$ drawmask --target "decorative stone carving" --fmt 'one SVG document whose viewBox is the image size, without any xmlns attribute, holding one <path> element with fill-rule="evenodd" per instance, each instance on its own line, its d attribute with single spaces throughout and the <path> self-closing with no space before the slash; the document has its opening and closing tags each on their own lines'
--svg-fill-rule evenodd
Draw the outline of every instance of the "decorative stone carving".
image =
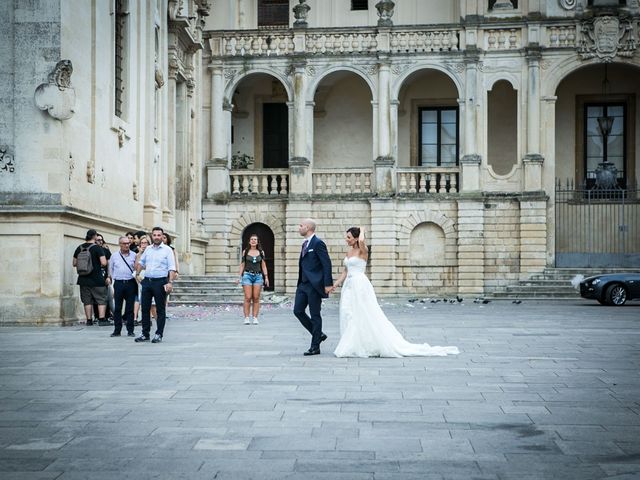
<svg viewBox="0 0 640 480">
<path fill-rule="evenodd" d="M 311 7 L 304 2 L 307 0 L 299 0 L 299 4 L 295 5 L 293 8 L 294 16 L 296 20 L 294 21 L 293 26 L 295 28 L 305 28 L 308 26 L 307 19 L 308 13 Z"/>
<path fill-rule="evenodd" d="M 138 201 L 139 197 L 138 190 L 138 186 L 137 181 L 134 181 L 132 185 L 132 189 L 133 199 L 136 201 Z"/>
<path fill-rule="evenodd" d="M 394 75 L 398 76 L 400 75 L 410 67 L 414 62 L 410 62 L 408 63 L 396 64 L 391 66 L 391 71 Z"/>
<path fill-rule="evenodd" d="M 380 67 L 378 63 L 371 65 L 365 67 L 365 70 L 368 75 L 372 76 L 377 75 L 378 72 Z"/>
<path fill-rule="evenodd" d="M 237 75 L 238 71 L 237 69 L 225 69 L 224 72 L 224 78 L 228 80 L 231 80 Z"/>
<path fill-rule="evenodd" d="M 375 6 L 378 12 L 379 19 L 377 25 L 383 27 L 389 27 L 393 26 L 392 16 L 393 16 L 395 4 L 393 0 L 380 0 Z"/>
<path fill-rule="evenodd" d="M 309 77 L 314 77 L 316 73 L 316 70 L 314 66 L 308 66 L 306 69 L 306 75 Z"/>
<path fill-rule="evenodd" d="M 629 19 L 608 15 L 602 15 L 582 23 L 581 28 L 582 37 L 578 50 L 583 59 L 597 57 L 605 62 L 611 62 L 616 56 L 627 57 L 631 57 L 635 52 L 637 45 L 632 23 Z"/>
<path fill-rule="evenodd" d="M 492 8 L 493 11 L 500 10 L 504 10 L 515 9 L 511 0 L 496 0 Z"/>
<path fill-rule="evenodd" d="M 155 67 L 155 87 L 156 89 L 160 89 L 164 84 L 164 80 L 163 73 L 159 65 L 156 62 Z"/>
<path fill-rule="evenodd" d="M 93 160 L 90 160 L 87 164 L 87 169 L 86 174 L 87 178 L 87 182 L 92 184 L 95 183 L 95 164 Z"/>
<path fill-rule="evenodd" d="M 60 120 L 65 120 L 71 118 L 75 112 L 74 110 L 75 102 L 75 91 L 71 85 L 70 77 L 73 71 L 71 60 L 61 60 L 56 65 L 48 77 L 48 82 L 39 85 L 36 90 L 34 98 L 36 106 L 42 110 L 46 110 L 53 118 Z"/>
<path fill-rule="evenodd" d="M 4 145 L 0 145 L 0 173 L 15 173 L 15 168 L 13 156 L 8 152 L 8 146 Z"/>
<path fill-rule="evenodd" d="M 577 0 L 559 0 L 560 5 L 563 9 L 568 10 L 574 10 L 577 4 Z"/>
</svg>

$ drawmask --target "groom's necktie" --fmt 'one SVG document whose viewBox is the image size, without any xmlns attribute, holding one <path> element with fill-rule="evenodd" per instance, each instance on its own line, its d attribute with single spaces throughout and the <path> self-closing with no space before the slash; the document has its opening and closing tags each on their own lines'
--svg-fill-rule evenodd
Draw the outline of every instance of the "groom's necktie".
<svg viewBox="0 0 640 480">
<path fill-rule="evenodd" d="M 305 257 L 303 256 L 307 253 L 308 243 L 309 245 L 309 240 L 305 240 L 302 246 L 301 257 Z"/>
</svg>

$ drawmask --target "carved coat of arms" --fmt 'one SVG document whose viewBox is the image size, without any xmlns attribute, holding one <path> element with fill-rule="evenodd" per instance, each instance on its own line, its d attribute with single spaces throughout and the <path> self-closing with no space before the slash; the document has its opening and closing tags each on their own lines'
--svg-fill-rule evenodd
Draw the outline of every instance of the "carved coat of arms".
<svg viewBox="0 0 640 480">
<path fill-rule="evenodd" d="M 587 22 L 583 23 L 581 28 L 582 38 L 579 47 L 579 51 L 583 59 L 597 57 L 607 62 L 612 61 L 616 55 L 626 57 L 632 56 L 635 50 L 637 44 L 632 23 L 627 19 L 622 19 L 615 16 L 606 15 L 597 17 Z"/>
</svg>

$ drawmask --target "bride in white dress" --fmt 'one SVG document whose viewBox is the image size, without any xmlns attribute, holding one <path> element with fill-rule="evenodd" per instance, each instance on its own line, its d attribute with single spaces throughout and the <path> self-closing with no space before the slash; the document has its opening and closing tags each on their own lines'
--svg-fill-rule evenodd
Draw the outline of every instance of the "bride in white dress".
<svg viewBox="0 0 640 480">
<path fill-rule="evenodd" d="M 456 346 L 431 346 L 427 343 L 415 344 L 406 341 L 386 316 L 379 305 L 372 285 L 365 273 L 368 255 L 363 228 L 352 227 L 347 230 L 346 241 L 350 248 L 344 261 L 345 268 L 334 284 L 333 289 L 342 285 L 339 313 L 341 338 L 334 352 L 337 357 L 392 357 L 415 356 L 443 356 L 460 353 Z"/>
</svg>

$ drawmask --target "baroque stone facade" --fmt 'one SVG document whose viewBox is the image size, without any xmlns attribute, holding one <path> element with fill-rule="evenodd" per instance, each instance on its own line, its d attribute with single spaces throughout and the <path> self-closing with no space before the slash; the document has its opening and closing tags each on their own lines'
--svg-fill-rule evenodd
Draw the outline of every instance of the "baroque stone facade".
<svg viewBox="0 0 640 480">
<path fill-rule="evenodd" d="M 122 231 L 160 225 L 176 235 L 183 274 L 219 274 L 236 272 L 243 236 L 256 230 L 266 240 L 272 281 L 280 294 L 294 292 L 300 243 L 296 228 L 301 217 L 316 217 L 338 273 L 344 251 L 344 230 L 355 223 L 367 228 L 372 249 L 369 273 L 378 293 L 385 295 L 482 295 L 553 266 L 572 233 L 556 212 L 557 183 L 591 186 L 600 161 L 616 164 L 621 190 L 634 192 L 639 178 L 636 146 L 640 140 L 640 58 L 637 46 L 639 14 L 638 2 L 544 1 L 433 0 L 369 1 L 367 10 L 352 10 L 348 0 L 292 0 L 284 13 L 259 0 L 176 0 L 99 2 L 72 9 L 68 2 L 53 0 L 34 7 L 13 7 L 0 14 L 10 33 L 1 39 L 4 64 L 15 67 L 3 74 L 2 100 L 14 108 L 0 113 L 0 210 L 1 266 L 25 275 L 1 281 L 2 323 L 75 321 L 78 305 L 71 254 L 88 227 L 96 227 L 112 245 Z M 599 135 L 595 120 L 606 115 L 614 120 L 608 136 Z M 636 234 L 621 255 L 640 253 Z M 34 22 L 48 30 L 45 36 L 23 27 Z M 636 217 L 624 225 L 633 237 Z"/>
</svg>

